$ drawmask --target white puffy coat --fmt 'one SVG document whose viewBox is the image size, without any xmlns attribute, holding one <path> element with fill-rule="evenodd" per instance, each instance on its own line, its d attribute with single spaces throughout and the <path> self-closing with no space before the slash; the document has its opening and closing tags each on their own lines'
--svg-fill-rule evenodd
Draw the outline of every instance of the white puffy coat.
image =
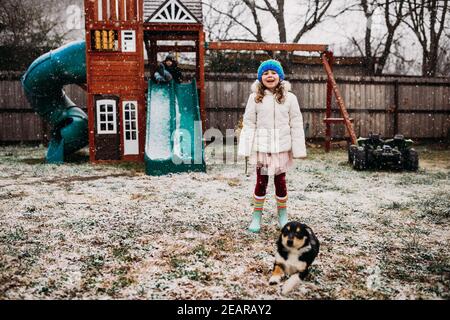
<svg viewBox="0 0 450 320">
<path fill-rule="evenodd" d="M 286 99 L 284 103 L 280 104 L 276 101 L 275 96 L 268 90 L 265 91 L 265 95 L 261 103 L 256 103 L 255 98 L 257 90 L 258 80 L 251 87 L 253 92 L 249 97 L 245 111 L 243 121 L 243 127 L 240 135 L 238 153 L 241 156 L 250 156 L 251 153 L 256 151 L 270 153 L 277 153 L 292 150 L 293 158 L 302 158 L 306 156 L 305 136 L 303 126 L 303 119 L 298 102 L 297 98 L 294 94 L 290 92 L 291 86 L 289 82 L 283 81 Z"/>
</svg>

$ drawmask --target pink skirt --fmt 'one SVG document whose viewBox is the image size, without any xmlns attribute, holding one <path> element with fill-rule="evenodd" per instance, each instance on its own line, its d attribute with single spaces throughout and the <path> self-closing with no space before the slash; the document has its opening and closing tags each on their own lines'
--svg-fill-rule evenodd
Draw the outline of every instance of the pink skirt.
<svg viewBox="0 0 450 320">
<path fill-rule="evenodd" d="M 270 175 L 278 175 L 287 172 L 289 168 L 294 164 L 293 159 L 292 152 L 288 151 L 277 153 L 272 153 L 258 152 L 258 151 L 252 153 L 249 159 L 250 164 L 256 165 L 258 167 L 265 168 L 265 174 Z"/>
</svg>

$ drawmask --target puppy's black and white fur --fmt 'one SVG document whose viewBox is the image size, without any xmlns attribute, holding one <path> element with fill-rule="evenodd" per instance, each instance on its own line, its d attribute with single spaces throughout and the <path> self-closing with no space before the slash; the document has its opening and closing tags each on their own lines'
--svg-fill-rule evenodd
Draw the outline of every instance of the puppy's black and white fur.
<svg viewBox="0 0 450 320">
<path fill-rule="evenodd" d="M 308 269 L 318 254 L 320 245 L 318 240 L 311 228 L 304 224 L 297 222 L 289 222 L 282 228 L 281 233 L 277 242 L 277 250 L 272 275 L 269 281 L 270 284 L 279 284 L 284 276 L 289 277 L 282 287 L 282 294 L 286 294 L 293 290 L 308 274 Z"/>
</svg>

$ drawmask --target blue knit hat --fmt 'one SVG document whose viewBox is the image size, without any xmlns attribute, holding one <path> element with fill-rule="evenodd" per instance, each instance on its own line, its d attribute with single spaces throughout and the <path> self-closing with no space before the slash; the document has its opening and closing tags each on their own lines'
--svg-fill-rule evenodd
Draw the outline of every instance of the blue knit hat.
<svg viewBox="0 0 450 320">
<path fill-rule="evenodd" d="M 284 80 L 284 72 L 282 67 L 280 63 L 276 60 L 271 59 L 265 61 L 261 63 L 258 69 L 258 79 L 261 83 L 263 73 L 268 70 L 272 70 L 276 72 L 279 76 L 280 80 Z"/>
</svg>

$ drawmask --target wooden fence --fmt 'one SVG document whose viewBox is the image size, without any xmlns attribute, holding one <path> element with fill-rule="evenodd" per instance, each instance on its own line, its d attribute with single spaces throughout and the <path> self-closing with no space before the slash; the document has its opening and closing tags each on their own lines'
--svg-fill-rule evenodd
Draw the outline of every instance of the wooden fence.
<svg viewBox="0 0 450 320">
<path fill-rule="evenodd" d="M 367 136 L 370 132 L 379 133 L 383 136 L 391 136 L 395 133 L 401 133 L 408 137 L 417 138 L 450 138 L 450 79 L 401 78 L 393 77 L 365 77 L 345 76 L 336 79 L 343 98 L 350 115 L 354 120 L 355 131 L 357 136 Z M 233 75 L 208 75 L 206 85 L 206 100 L 208 120 L 207 126 L 219 128 L 223 132 L 228 128 L 233 128 L 244 111 L 251 85 L 254 80 L 254 76 Z M 326 98 L 326 76 L 321 76 L 309 77 L 291 77 L 292 91 L 297 95 L 307 131 L 307 138 L 323 138 L 325 134 L 325 126 L 322 120 L 325 116 Z M 345 133 L 344 125 L 332 125 L 332 137 L 343 137 Z M 333 117 L 340 117 L 339 108 L 333 99 Z"/>
<path fill-rule="evenodd" d="M 408 137 L 417 138 L 450 139 L 450 79 L 436 79 L 384 77 L 356 77 L 337 77 L 337 82 L 350 115 L 354 120 L 354 125 L 357 136 L 367 136 L 369 132 L 381 133 L 382 136 L 391 136 L 395 133 L 401 133 Z M 206 96 L 207 128 L 218 128 L 224 135 L 227 129 L 234 129 L 244 111 L 255 75 L 231 74 L 206 74 Z M 26 100 L 20 83 L 17 79 L 0 81 L 0 142 L 18 142 L 45 141 L 49 128 L 33 111 Z M 307 129 L 306 134 L 308 138 L 323 138 L 325 129 L 324 123 L 326 98 L 326 78 L 322 76 L 309 76 L 307 77 L 290 77 L 293 91 L 298 97 L 304 120 L 304 124 Z M 66 86 L 66 92 L 77 105 L 85 106 L 85 95 L 83 90 L 77 86 Z M 332 125 L 332 136 L 339 139 L 345 136 L 344 125 Z M 338 106 L 333 102 L 334 116 L 339 117 Z"/>
</svg>

